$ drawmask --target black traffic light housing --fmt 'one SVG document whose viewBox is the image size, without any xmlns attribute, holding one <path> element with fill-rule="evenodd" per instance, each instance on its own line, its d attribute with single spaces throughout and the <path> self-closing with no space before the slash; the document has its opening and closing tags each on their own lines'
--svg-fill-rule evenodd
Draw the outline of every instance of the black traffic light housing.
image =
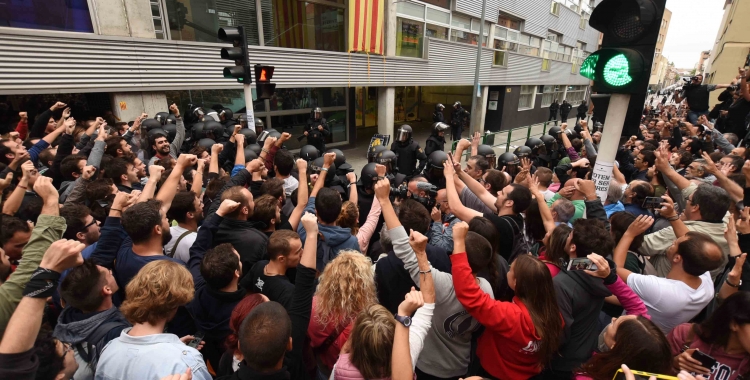
<svg viewBox="0 0 750 380">
<path fill-rule="evenodd" d="M 239 83 L 248 84 L 252 83 L 246 37 L 244 29 L 241 25 L 237 27 L 226 27 L 218 29 L 218 37 L 220 40 L 232 43 L 233 47 L 221 49 L 221 58 L 231 60 L 235 62 L 235 66 L 231 66 L 223 68 L 223 76 L 226 78 L 235 78 Z"/>
<path fill-rule="evenodd" d="M 593 53 L 582 63 L 580 73 L 595 82 L 593 90 L 599 93 L 619 93 L 638 94 L 646 92 L 654 58 L 655 48 L 665 7 L 666 0 L 603 0 L 593 11 L 589 21 L 591 26 L 603 33 L 602 49 Z"/>
<path fill-rule="evenodd" d="M 264 66 L 257 63 L 254 67 L 254 72 L 255 74 L 257 95 L 258 99 L 270 99 L 273 95 L 275 91 L 276 84 L 271 82 L 273 75 L 275 67 L 273 66 Z"/>
</svg>

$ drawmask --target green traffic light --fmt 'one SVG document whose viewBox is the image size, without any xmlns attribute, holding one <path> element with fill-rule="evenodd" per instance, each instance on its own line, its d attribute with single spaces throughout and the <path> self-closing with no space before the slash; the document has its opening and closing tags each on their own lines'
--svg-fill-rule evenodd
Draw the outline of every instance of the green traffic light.
<svg viewBox="0 0 750 380">
<path fill-rule="evenodd" d="M 603 77 L 605 82 L 610 85 L 616 87 L 621 87 L 631 83 L 633 80 L 629 73 L 630 67 L 628 60 L 624 54 L 618 54 L 608 60 L 603 70 Z"/>
<path fill-rule="evenodd" d="M 598 54 L 595 53 L 588 56 L 581 65 L 580 71 L 579 71 L 581 75 L 589 79 L 594 80 L 595 78 L 596 65 L 599 58 Z"/>
</svg>

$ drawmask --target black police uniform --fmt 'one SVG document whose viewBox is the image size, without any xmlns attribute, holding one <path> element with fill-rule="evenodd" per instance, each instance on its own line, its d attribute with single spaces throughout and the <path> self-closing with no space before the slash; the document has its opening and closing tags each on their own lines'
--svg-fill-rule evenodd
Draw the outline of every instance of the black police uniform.
<svg viewBox="0 0 750 380">
<path fill-rule="evenodd" d="M 445 139 L 443 136 L 439 136 L 431 135 L 427 140 L 425 149 L 424 149 L 426 156 L 429 156 L 432 152 L 437 151 L 444 151 Z"/>
<path fill-rule="evenodd" d="M 571 110 L 572 110 L 572 105 L 569 103 L 565 102 L 563 103 L 562 103 L 560 107 L 561 121 L 563 122 L 567 122 L 568 116 Z"/>
<path fill-rule="evenodd" d="M 433 114 L 433 122 L 444 122 L 444 115 L 442 111 L 436 110 Z"/>
<path fill-rule="evenodd" d="M 317 119 L 309 118 L 305 127 L 304 131 L 308 133 L 307 137 L 307 141 L 309 145 L 313 145 L 319 151 L 321 155 L 325 152 L 325 140 L 330 134 L 325 118 Z M 318 127 L 319 125 L 323 127 L 323 129 L 319 131 Z"/>
<path fill-rule="evenodd" d="M 452 114 L 450 123 L 451 127 L 452 139 L 455 140 L 459 140 L 461 137 L 461 135 L 464 125 L 467 125 L 468 120 L 471 114 L 463 108 L 460 104 L 459 107 L 454 109 Z"/>
<path fill-rule="evenodd" d="M 397 173 L 410 177 L 421 172 L 425 165 L 427 160 L 427 156 L 416 141 L 409 139 L 409 141 L 405 142 L 396 141 L 392 143 L 391 149 L 397 156 Z M 417 168 L 417 159 L 419 161 L 419 165 Z"/>
<path fill-rule="evenodd" d="M 555 120 L 555 125 L 557 125 L 557 115 L 560 105 L 556 102 L 552 102 L 554 103 L 550 104 L 549 109 L 550 115 L 548 121 Z"/>
</svg>

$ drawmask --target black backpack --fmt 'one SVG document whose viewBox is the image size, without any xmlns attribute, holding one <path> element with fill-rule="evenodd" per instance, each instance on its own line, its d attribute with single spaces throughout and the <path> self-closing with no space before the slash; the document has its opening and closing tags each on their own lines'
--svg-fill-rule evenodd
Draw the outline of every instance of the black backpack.
<svg viewBox="0 0 750 380">
<path fill-rule="evenodd" d="M 531 246 L 525 236 L 523 229 L 511 218 L 505 217 L 500 217 L 504 220 L 511 226 L 512 231 L 514 231 L 513 246 L 511 253 L 508 260 L 508 264 L 510 264 L 514 261 L 517 256 L 529 254 L 531 251 Z"/>
</svg>

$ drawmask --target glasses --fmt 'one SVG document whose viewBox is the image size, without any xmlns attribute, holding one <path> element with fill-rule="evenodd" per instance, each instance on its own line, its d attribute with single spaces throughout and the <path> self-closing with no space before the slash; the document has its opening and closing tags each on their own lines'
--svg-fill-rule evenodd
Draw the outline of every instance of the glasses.
<svg viewBox="0 0 750 380">
<path fill-rule="evenodd" d="M 69 352 L 73 349 L 71 344 L 70 343 L 60 342 L 62 343 L 64 348 L 62 356 L 64 358 L 67 354 Z"/>
<path fill-rule="evenodd" d="M 98 224 L 98 221 L 95 219 L 90 223 L 81 228 L 80 232 L 86 231 L 89 227 L 93 225 Z"/>
</svg>

